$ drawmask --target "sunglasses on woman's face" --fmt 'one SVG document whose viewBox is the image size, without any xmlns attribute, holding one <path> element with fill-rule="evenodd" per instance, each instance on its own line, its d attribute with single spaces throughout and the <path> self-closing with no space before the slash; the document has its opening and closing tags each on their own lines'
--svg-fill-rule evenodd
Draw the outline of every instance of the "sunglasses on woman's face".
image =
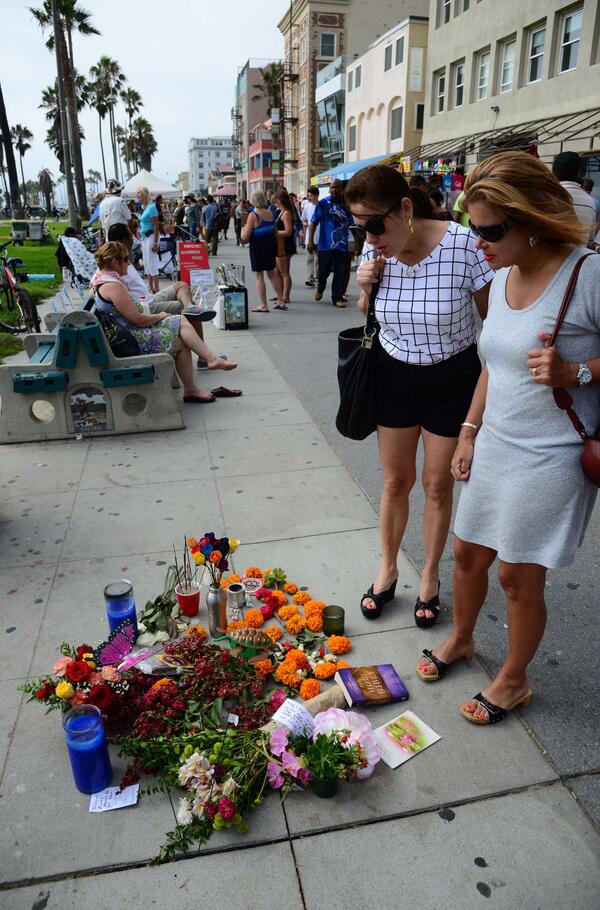
<svg viewBox="0 0 600 910">
<path fill-rule="evenodd" d="M 474 233 L 485 241 L 492 243 L 500 241 L 510 230 L 510 226 L 505 223 L 483 226 L 475 226 L 469 219 L 469 227 Z"/>
<path fill-rule="evenodd" d="M 386 229 L 385 223 L 385 219 L 398 207 L 399 203 L 394 203 L 394 205 L 384 213 L 380 215 L 369 216 L 363 225 L 355 225 L 351 226 L 352 233 L 364 241 L 366 238 L 367 233 L 375 236 L 379 236 L 385 233 Z M 354 215 L 355 219 L 364 216 Z"/>
</svg>

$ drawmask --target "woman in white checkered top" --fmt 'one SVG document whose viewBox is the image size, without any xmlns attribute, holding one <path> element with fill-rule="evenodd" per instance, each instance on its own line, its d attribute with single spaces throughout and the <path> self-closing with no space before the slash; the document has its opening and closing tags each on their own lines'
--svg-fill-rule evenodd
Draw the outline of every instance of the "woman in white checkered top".
<svg viewBox="0 0 600 910">
<path fill-rule="evenodd" d="M 377 164 L 357 172 L 345 190 L 346 203 L 367 242 L 357 276 L 361 294 L 358 307 L 366 313 L 373 284 L 379 284 L 374 309 L 380 327 L 376 358 L 376 412 L 378 443 L 384 481 L 380 512 L 381 560 L 376 579 L 361 600 L 361 613 L 369 620 L 380 616 L 383 606 L 394 597 L 398 574 L 397 559 L 409 514 L 409 495 L 416 478 L 416 451 L 422 437 L 425 455 L 422 481 L 425 494 L 423 521 L 425 560 L 415 611 L 415 623 L 422 628 L 434 625 L 439 614 L 439 564 L 447 538 L 452 511 L 453 483 L 450 466 L 461 424 L 464 420 L 481 370 L 476 348 L 475 302 L 482 317 L 486 314 L 488 292 L 493 273 L 475 246 L 475 237 L 463 226 L 435 219 L 428 197 L 418 190 L 410 190 L 404 178 L 392 167 Z"/>
</svg>

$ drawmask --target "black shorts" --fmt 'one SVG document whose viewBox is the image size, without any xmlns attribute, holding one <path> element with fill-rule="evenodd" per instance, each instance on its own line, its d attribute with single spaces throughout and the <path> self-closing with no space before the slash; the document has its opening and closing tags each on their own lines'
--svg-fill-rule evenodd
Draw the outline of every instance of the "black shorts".
<svg viewBox="0 0 600 910">
<path fill-rule="evenodd" d="M 433 434 L 449 438 L 458 436 L 461 423 L 465 420 L 481 370 L 477 347 L 473 345 L 448 359 L 428 366 L 408 364 L 391 357 L 378 344 L 375 375 L 376 409 L 376 419 L 379 426 L 391 428 L 404 428 L 419 426 Z"/>
</svg>

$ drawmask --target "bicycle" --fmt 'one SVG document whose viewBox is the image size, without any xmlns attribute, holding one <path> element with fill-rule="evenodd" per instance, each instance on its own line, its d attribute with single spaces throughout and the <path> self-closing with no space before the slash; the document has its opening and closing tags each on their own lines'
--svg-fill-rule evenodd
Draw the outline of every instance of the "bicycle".
<svg viewBox="0 0 600 910">
<path fill-rule="evenodd" d="M 13 321 L 9 322 L 0 319 L 0 331 L 13 335 L 25 333 L 39 333 L 41 329 L 41 323 L 35 302 L 27 290 L 20 287 L 20 282 L 27 279 L 26 274 L 17 272 L 17 268 L 24 265 L 23 261 L 19 258 L 9 257 L 7 250 L 9 243 L 0 244 L 0 310 L 13 315 Z"/>
</svg>

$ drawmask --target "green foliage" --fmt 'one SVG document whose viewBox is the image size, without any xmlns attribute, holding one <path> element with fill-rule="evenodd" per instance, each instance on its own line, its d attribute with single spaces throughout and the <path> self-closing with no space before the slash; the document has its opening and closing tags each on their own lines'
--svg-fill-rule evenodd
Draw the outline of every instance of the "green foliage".
<svg viewBox="0 0 600 910">
<path fill-rule="evenodd" d="M 358 745 L 348 746 L 343 745 L 344 732 L 333 731 L 328 734 L 319 733 L 314 741 L 310 736 L 290 736 L 289 743 L 292 751 L 299 757 L 304 756 L 304 762 L 306 766 L 316 778 L 331 780 L 351 779 L 360 762 L 360 751 Z"/>
</svg>

